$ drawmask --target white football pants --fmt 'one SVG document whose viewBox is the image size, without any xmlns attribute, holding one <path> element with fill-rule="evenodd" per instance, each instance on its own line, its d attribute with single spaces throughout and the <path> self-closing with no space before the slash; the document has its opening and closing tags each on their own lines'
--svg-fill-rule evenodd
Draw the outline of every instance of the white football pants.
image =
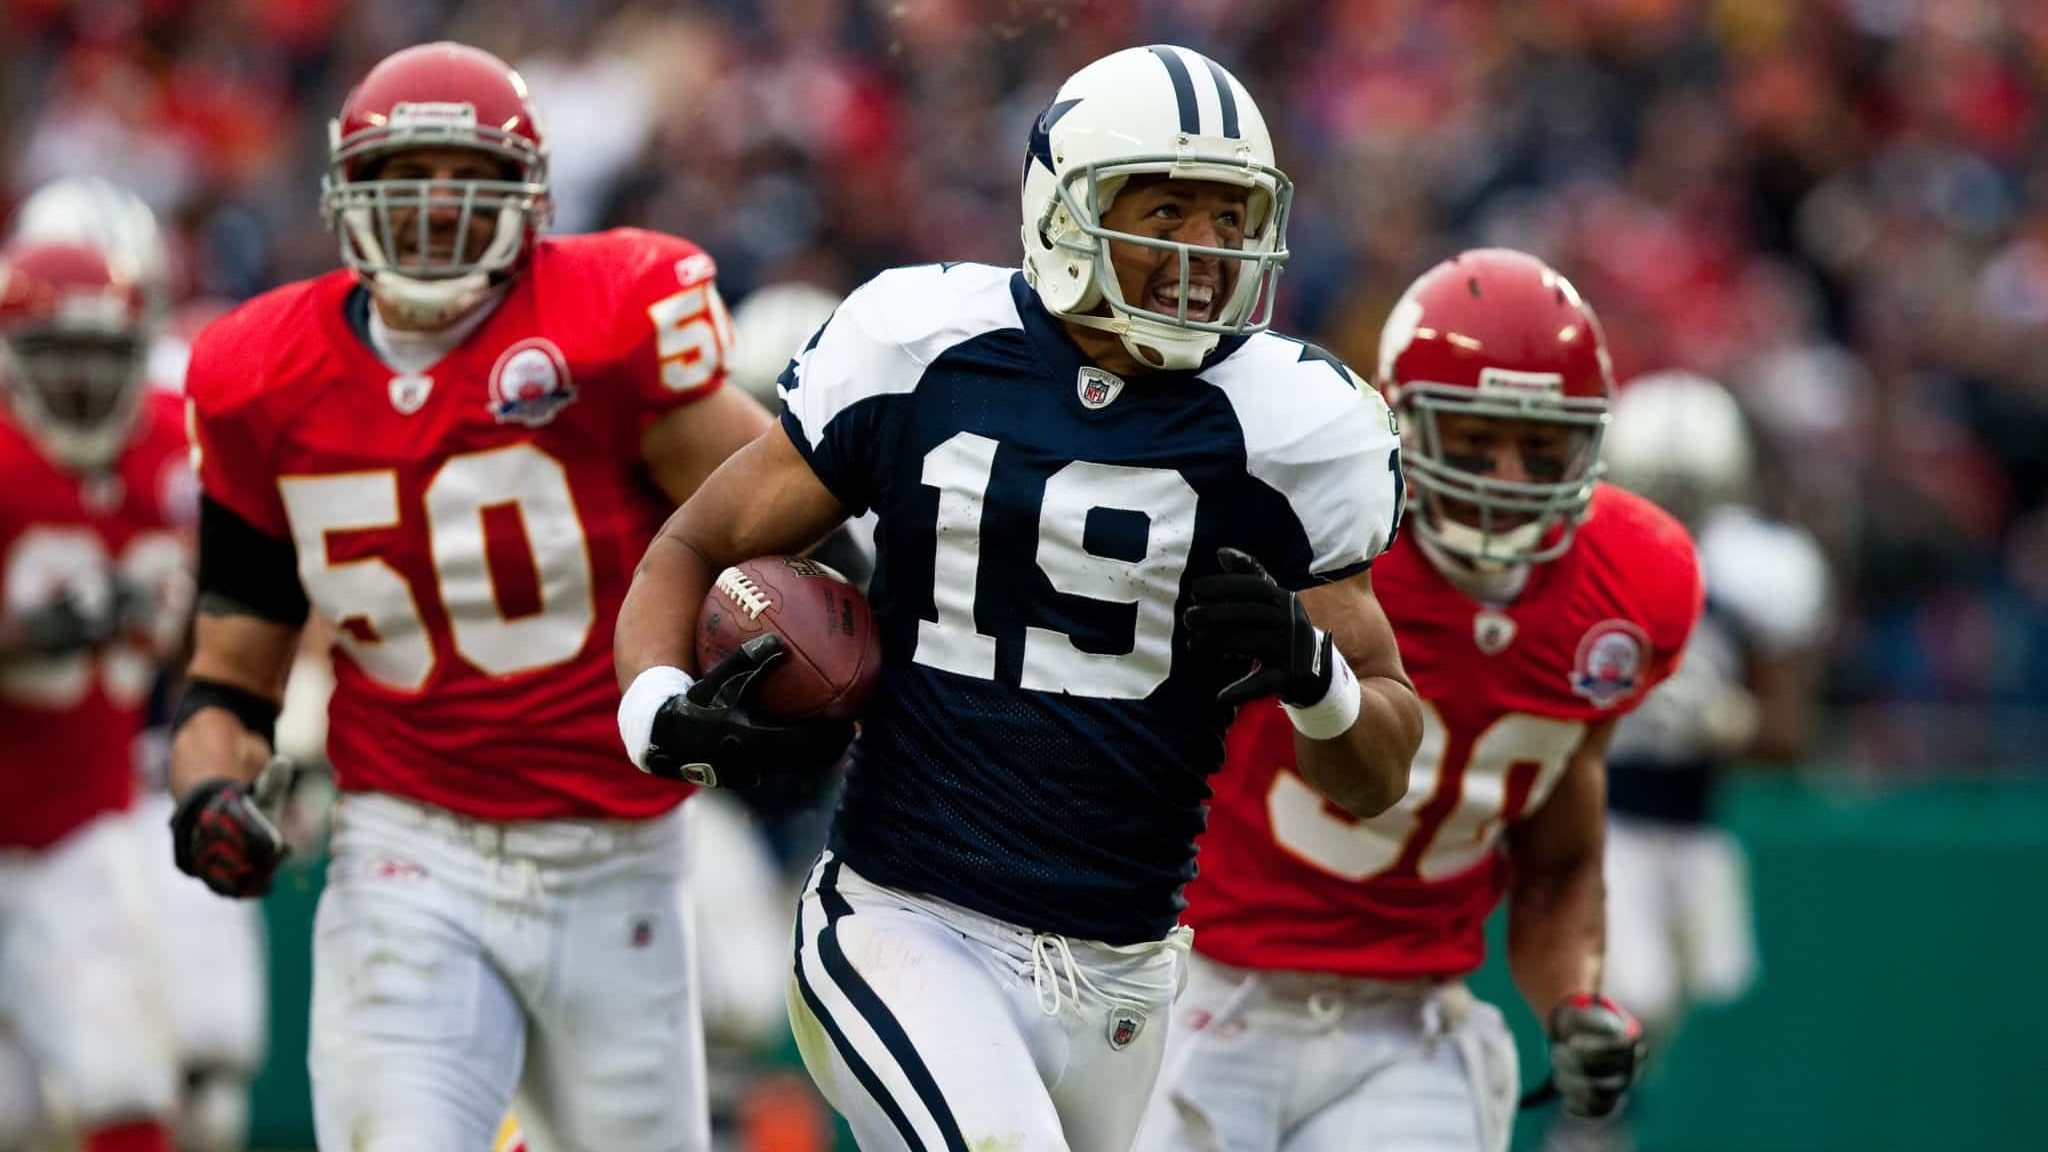
<svg viewBox="0 0 2048 1152">
<path fill-rule="evenodd" d="M 1170 1006 L 1185 973 L 1188 933 L 1180 929 L 1159 942 L 1120 947 L 1041 934 L 942 901 L 870 884 L 827 852 L 814 868 L 799 908 L 790 1002 L 792 1022 L 807 1068 L 828 1100 L 845 1116 L 863 1152 L 1128 1152 L 1159 1066 Z"/>
<path fill-rule="evenodd" d="M 150 924 L 140 847 L 125 814 L 110 812 L 43 851 L 0 850 L 0 1011 L 28 1060 L 75 1123 L 83 1128 L 170 1115 L 175 1100 L 176 1072 L 165 992 Z"/>
<path fill-rule="evenodd" d="M 175 805 L 167 793 L 152 792 L 138 798 L 132 817 L 143 846 L 152 916 L 168 984 L 171 1020 L 178 1061 L 187 1069 L 213 1070 L 252 1079 L 262 1067 L 267 1041 L 267 953 L 261 902 L 221 897 L 176 868 L 169 822 Z"/>
<path fill-rule="evenodd" d="M 708 1146 L 703 1047 L 688 930 L 676 892 L 682 866 L 681 809 L 649 821 L 482 822 L 383 794 L 348 794 L 338 801 L 329 878 L 315 918 L 313 1001 L 309 1058 L 319 1147 L 326 1152 L 485 1152 L 516 1093 L 521 1124 L 534 1152 L 700 1152 Z"/>
<path fill-rule="evenodd" d="M 1608 827 L 1605 860 L 1608 928 L 1603 990 L 1656 1031 L 1669 1031 L 1691 1003 L 1729 1003 L 1745 994 L 1756 979 L 1758 964 L 1746 857 L 1739 843 L 1723 829 L 1711 826 L 1681 826 L 1612 815 Z"/>
<path fill-rule="evenodd" d="M 1254 972 L 1222 965 L 1197 955 L 1187 990 L 1175 1005 L 1164 1070 L 1136 1147 L 1148 1152 L 1506 1152 L 1518 1095 L 1517 1058 L 1511 1035 L 1498 1009 L 1474 999 L 1462 983 L 1376 981 L 1306 973 Z"/>
</svg>

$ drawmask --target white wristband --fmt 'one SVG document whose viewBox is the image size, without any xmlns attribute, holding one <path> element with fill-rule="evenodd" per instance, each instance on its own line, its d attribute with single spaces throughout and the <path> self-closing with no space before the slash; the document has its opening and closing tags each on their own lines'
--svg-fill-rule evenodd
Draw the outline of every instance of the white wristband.
<svg viewBox="0 0 2048 1152">
<path fill-rule="evenodd" d="M 618 726 L 623 743 L 633 763 L 645 771 L 645 758 L 652 741 L 652 726 L 659 710 L 671 697 L 687 692 L 695 681 L 688 673 L 672 666 L 653 666 L 639 673 L 624 694 L 618 710 Z"/>
<path fill-rule="evenodd" d="M 1356 721 L 1361 708 L 1361 688 L 1347 660 L 1332 646 L 1331 653 L 1333 668 L 1330 686 L 1322 698 L 1314 704 L 1303 706 L 1283 705 L 1295 729 L 1303 735 L 1316 740 L 1332 739 L 1348 731 Z"/>
</svg>

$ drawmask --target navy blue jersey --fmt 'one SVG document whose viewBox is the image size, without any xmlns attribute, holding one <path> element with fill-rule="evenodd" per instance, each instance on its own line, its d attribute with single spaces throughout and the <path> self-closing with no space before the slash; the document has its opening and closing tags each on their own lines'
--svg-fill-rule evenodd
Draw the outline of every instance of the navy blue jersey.
<svg viewBox="0 0 2048 1152">
<path fill-rule="evenodd" d="M 876 511 L 876 568 L 870 594 L 883 639 L 883 679 L 865 717 L 830 842 L 842 859 L 873 882 L 935 896 L 1032 929 L 1121 944 L 1160 938 L 1176 921 L 1228 715 L 1213 698 L 1233 669 L 1194 667 L 1178 628 L 1181 593 L 1191 579 L 1217 570 L 1216 550 L 1229 545 L 1253 554 L 1281 583 L 1296 589 L 1361 572 L 1388 543 L 1396 520 L 1398 445 L 1385 405 L 1339 362 L 1318 348 L 1269 334 L 1225 340 L 1199 370 L 1119 379 L 1091 365 L 1014 270 L 961 264 L 892 270 L 854 292 L 783 376 L 784 426 L 823 483 L 854 511 Z"/>
</svg>

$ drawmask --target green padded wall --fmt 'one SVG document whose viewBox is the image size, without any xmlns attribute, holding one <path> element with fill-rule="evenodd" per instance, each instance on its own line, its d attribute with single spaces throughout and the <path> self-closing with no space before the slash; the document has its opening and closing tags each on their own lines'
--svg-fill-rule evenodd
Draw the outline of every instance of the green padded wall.
<svg viewBox="0 0 2048 1152">
<path fill-rule="evenodd" d="M 1764 968 L 1757 992 L 1740 1004 L 1694 1017 L 1642 1094 L 1641 1152 L 2038 1152 L 2048 1146 L 2034 1092 L 2041 1091 L 2048 1008 L 2048 782 L 1943 782 L 1875 792 L 1783 776 L 1738 779 L 1728 792 L 1725 820 L 1751 849 Z M 313 1146 L 304 1061 L 311 916 L 323 861 L 306 861 L 287 874 L 267 902 L 273 962 L 272 1062 L 257 1084 L 253 1133 L 258 1148 L 303 1149 Z M 1528 1081 L 1540 1079 L 1542 1053 L 1535 1023 L 1515 996 L 1496 955 L 1476 982 L 1483 995 L 1512 1004 Z M 1544 1112 L 1523 1116 L 1516 1149 L 1536 1148 Z"/>
<path fill-rule="evenodd" d="M 1697 1014 L 1686 1026 L 1642 1094 L 1639 1132 L 1641 1152 L 2035 1152 L 2048 1147 L 2034 1093 L 2040 1091 L 2048 1014 L 2048 784 L 1947 782 L 1874 793 L 1780 777 L 1754 776 L 1734 782 L 1724 816 L 1750 850 L 1764 971 L 1756 991 L 1740 1004 Z M 1484 996 L 1512 999 L 1527 1081 L 1534 1083 L 1544 1065 L 1536 1021 L 1513 994 L 1498 949 L 1478 983 Z M 1536 1149 L 1543 1116 L 1524 1114 L 1516 1149 Z"/>
</svg>

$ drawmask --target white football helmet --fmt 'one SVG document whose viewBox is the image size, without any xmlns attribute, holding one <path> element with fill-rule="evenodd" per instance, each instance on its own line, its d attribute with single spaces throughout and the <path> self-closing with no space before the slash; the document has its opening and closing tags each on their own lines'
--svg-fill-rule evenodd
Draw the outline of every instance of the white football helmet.
<svg viewBox="0 0 2048 1152">
<path fill-rule="evenodd" d="M 728 380 L 771 409 L 780 408 L 776 385 L 784 369 L 836 310 L 841 298 L 826 289 L 802 282 L 787 282 L 761 286 L 748 293 L 732 311 L 733 345 L 726 358 Z"/>
<path fill-rule="evenodd" d="M 1161 370 L 1196 368 L 1222 336 L 1262 331 L 1271 323 L 1277 278 L 1289 254 L 1285 235 L 1293 185 L 1277 166 L 1264 118 L 1244 86 L 1214 61 L 1183 47 L 1156 45 L 1120 51 L 1084 67 L 1064 83 L 1034 123 L 1024 166 L 1022 194 L 1023 272 L 1047 310 L 1065 320 L 1117 334 L 1134 358 Z M 1250 195 L 1242 249 L 1203 247 L 1105 229 L 1101 218 L 1131 175 L 1150 174 L 1242 185 Z M 1182 286 L 1178 316 L 1146 311 L 1123 299 L 1109 253 L 1112 241 L 1177 252 Z M 1238 262 L 1235 286 L 1213 322 L 1188 318 L 1186 288 L 1193 255 Z M 1108 315 L 1094 311 L 1106 302 Z"/>
<path fill-rule="evenodd" d="M 100 253 L 114 275 L 140 290 L 145 307 L 145 318 L 155 327 L 168 318 L 170 302 L 169 263 L 166 245 L 153 211 L 136 193 L 100 177 L 65 177 L 42 185 L 19 207 L 10 235 L 14 240 L 85 245 Z"/>
<path fill-rule="evenodd" d="M 1706 511 L 1744 498 L 1752 472 L 1753 454 L 1745 420 L 1736 399 L 1723 385 L 1702 375 L 1684 371 L 1663 371 L 1640 376 L 1619 390 L 1603 446 L 1610 480 L 1650 499 L 1689 524 L 1697 525 Z"/>
</svg>

